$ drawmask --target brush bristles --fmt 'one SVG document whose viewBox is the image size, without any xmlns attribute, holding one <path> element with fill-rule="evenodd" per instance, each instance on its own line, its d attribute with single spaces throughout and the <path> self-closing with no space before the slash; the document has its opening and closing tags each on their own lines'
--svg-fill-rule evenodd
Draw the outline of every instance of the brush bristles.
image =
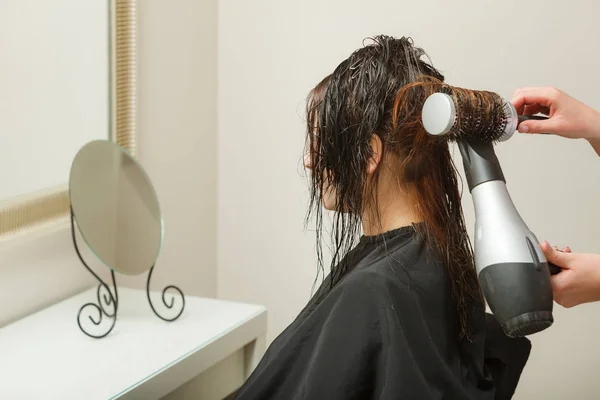
<svg viewBox="0 0 600 400">
<path fill-rule="evenodd" d="M 454 101 L 456 112 L 456 119 L 454 124 L 450 130 L 445 136 L 446 140 L 454 141 L 459 140 L 474 140 L 486 142 L 498 142 L 505 134 L 506 128 L 509 121 L 509 111 L 503 98 L 495 93 L 486 91 L 478 91 L 460 88 L 444 85 L 441 91 L 451 96 Z"/>
</svg>

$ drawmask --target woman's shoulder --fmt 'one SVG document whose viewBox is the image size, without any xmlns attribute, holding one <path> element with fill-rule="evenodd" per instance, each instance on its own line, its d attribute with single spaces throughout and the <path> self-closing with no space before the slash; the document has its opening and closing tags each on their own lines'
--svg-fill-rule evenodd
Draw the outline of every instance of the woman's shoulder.
<svg viewBox="0 0 600 400">
<path fill-rule="evenodd" d="M 368 282 L 369 284 L 406 289 L 410 293 L 439 291 L 448 284 L 448 277 L 441 257 L 435 249 L 425 246 L 420 240 L 412 240 L 397 246 L 390 245 L 380 246 L 363 259 L 348 276 L 348 284 L 361 286 L 361 282 Z"/>
<path fill-rule="evenodd" d="M 405 257 L 399 257 L 392 254 L 378 260 L 360 265 L 352 271 L 334 287 L 330 294 L 337 300 L 354 302 L 359 297 L 365 302 L 365 306 L 379 307 L 382 303 L 386 304 L 406 302 L 417 302 L 428 296 L 439 296 L 446 292 L 447 280 L 443 267 L 439 266 L 437 262 L 427 262 L 423 260 L 417 260 Z"/>
<path fill-rule="evenodd" d="M 414 304 L 424 302 L 437 303 L 436 298 L 443 302 L 442 298 L 448 294 L 449 282 L 441 259 L 437 253 L 423 246 L 419 240 L 406 240 L 396 243 L 392 240 L 384 244 L 371 245 L 363 248 L 358 258 L 351 263 L 355 265 L 338 281 L 332 286 L 332 273 L 325 279 L 303 312 L 312 312 L 317 307 L 321 308 L 328 307 L 333 304 L 354 306 L 359 298 L 362 307 L 377 309 L 383 305 L 388 305 L 394 303 L 409 303 Z"/>
</svg>

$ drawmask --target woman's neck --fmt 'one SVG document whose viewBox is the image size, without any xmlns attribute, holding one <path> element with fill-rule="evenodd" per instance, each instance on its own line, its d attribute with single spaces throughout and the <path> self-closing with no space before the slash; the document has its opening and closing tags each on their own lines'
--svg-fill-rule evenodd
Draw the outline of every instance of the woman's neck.
<svg viewBox="0 0 600 400">
<path fill-rule="evenodd" d="M 405 193 L 398 193 L 398 191 L 389 194 L 384 192 L 378 197 L 378 204 L 371 207 L 363 213 L 362 224 L 363 231 L 366 236 L 372 236 L 381 234 L 389 231 L 416 223 L 423 222 L 409 196 Z"/>
</svg>

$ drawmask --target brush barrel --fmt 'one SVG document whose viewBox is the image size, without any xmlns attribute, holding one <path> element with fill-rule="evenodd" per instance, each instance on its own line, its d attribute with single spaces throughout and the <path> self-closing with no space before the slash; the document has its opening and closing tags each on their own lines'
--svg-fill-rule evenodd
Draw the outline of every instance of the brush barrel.
<svg viewBox="0 0 600 400">
<path fill-rule="evenodd" d="M 501 168 L 491 143 L 467 142 L 462 141 L 459 145 L 470 191 L 473 199 L 475 211 L 475 234 L 474 243 L 475 261 L 478 277 L 486 300 L 493 314 L 508 337 L 521 337 L 539 332 L 553 325 L 553 297 L 548 263 L 536 237 L 529 229 L 519 214 L 511 199 L 507 189 Z"/>
<path fill-rule="evenodd" d="M 457 121 L 457 113 L 461 112 L 457 108 L 453 97 L 448 94 L 439 92 L 431 95 L 427 98 L 423 106 L 421 116 L 423 125 L 425 129 L 430 135 L 437 136 L 441 136 L 448 135 L 454 129 L 456 135 L 456 131 L 461 132 L 460 134 L 468 135 L 470 137 L 460 137 L 457 139 L 469 140 L 477 137 L 478 132 L 463 132 L 455 126 Z M 512 137 L 517 129 L 519 121 L 517 111 L 511 102 L 503 99 L 502 108 L 505 124 L 497 129 L 503 129 L 498 136 L 497 141 L 501 142 L 506 141 Z"/>
</svg>

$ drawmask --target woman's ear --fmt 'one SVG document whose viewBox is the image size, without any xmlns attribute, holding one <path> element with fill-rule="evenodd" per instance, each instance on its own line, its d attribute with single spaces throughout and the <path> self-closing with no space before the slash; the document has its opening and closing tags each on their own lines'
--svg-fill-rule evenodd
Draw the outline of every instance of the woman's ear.
<svg viewBox="0 0 600 400">
<path fill-rule="evenodd" d="M 373 174 L 376 170 L 381 160 L 383 150 L 383 146 L 381 138 L 377 134 L 373 134 L 370 141 L 371 148 L 372 152 L 372 156 L 370 158 L 368 162 L 368 175 Z"/>
</svg>

